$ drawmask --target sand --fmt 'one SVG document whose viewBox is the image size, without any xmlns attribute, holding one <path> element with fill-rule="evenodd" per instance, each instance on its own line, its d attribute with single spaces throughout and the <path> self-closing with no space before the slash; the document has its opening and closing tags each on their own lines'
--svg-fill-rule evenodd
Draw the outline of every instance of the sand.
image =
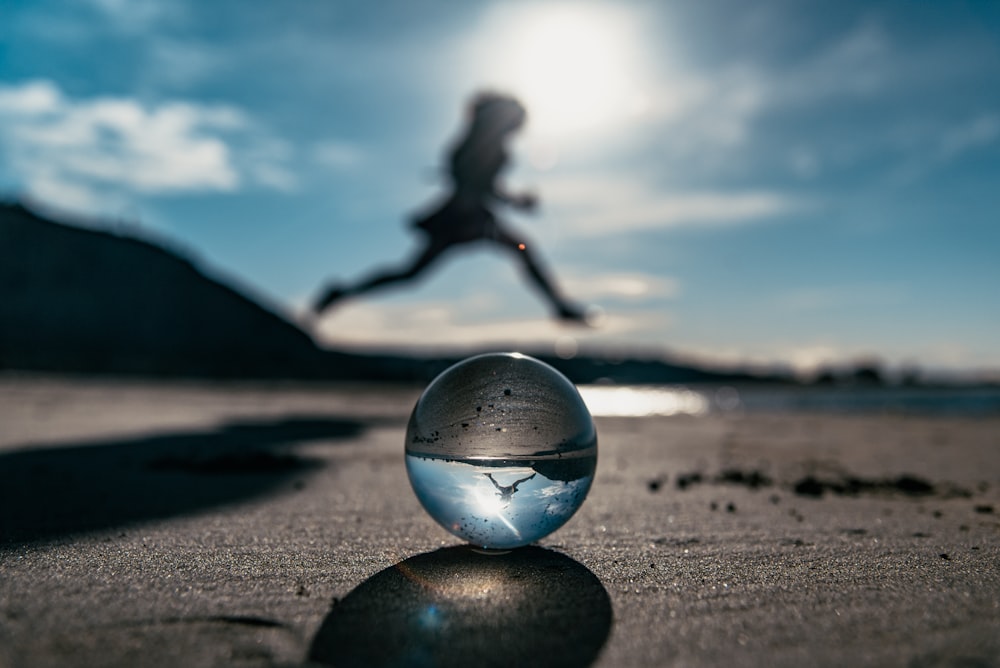
<svg viewBox="0 0 1000 668">
<path fill-rule="evenodd" d="M 472 554 L 425 515 L 409 488 L 402 459 L 404 425 L 419 388 L 120 381 L 0 376 L 0 666 L 265 666 L 334 665 L 863 666 L 1000 666 L 1000 419 L 901 415 L 731 414 L 700 417 L 597 418 L 600 450 L 597 479 L 585 505 L 563 528 L 531 548 L 500 557 Z"/>
</svg>

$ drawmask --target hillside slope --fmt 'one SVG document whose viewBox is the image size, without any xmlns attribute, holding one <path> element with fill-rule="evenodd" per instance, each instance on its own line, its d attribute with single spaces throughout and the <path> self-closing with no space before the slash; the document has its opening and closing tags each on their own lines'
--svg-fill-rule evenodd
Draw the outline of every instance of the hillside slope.
<svg viewBox="0 0 1000 668">
<path fill-rule="evenodd" d="M 208 277 L 186 259 L 146 241 L 109 232 L 61 224 L 38 215 L 20 205 L 0 204 L 0 368 L 223 376 L 306 376 L 320 373 L 329 359 L 302 330 L 236 291 Z"/>
</svg>

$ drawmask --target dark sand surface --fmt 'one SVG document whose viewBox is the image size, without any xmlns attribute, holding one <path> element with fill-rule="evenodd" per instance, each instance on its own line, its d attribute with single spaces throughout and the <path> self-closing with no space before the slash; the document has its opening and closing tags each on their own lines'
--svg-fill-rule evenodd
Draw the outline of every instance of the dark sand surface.
<svg viewBox="0 0 1000 668">
<path fill-rule="evenodd" d="M 418 665 L 785 666 L 1000 666 L 1000 419 L 877 415 L 756 414 L 662 418 L 597 418 L 600 451 L 597 480 L 585 505 L 568 524 L 535 547 L 500 557 L 471 554 L 423 513 L 407 482 L 402 455 L 405 421 L 419 391 L 370 386 L 244 385 L 0 377 L 0 666 L 294 666 L 307 664 Z"/>
</svg>

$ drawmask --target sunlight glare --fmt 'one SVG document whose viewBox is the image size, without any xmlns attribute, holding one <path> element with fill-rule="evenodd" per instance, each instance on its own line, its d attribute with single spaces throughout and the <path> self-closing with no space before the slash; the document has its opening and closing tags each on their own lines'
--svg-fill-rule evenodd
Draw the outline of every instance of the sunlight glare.
<svg viewBox="0 0 1000 668">
<path fill-rule="evenodd" d="M 501 521 L 513 534 L 519 538 L 521 534 L 517 527 L 511 523 L 505 515 L 504 511 L 510 503 L 502 500 L 498 494 L 494 490 L 482 485 L 474 488 L 475 505 L 478 510 L 485 515 L 491 516 Z"/>
<path fill-rule="evenodd" d="M 635 417 L 688 415 L 693 416 L 703 416 L 709 412 L 710 402 L 704 394 L 679 387 L 653 387 L 582 385 L 577 388 L 593 416 Z"/>
<path fill-rule="evenodd" d="M 516 37 L 508 50 L 507 70 L 500 78 L 528 107 L 530 132 L 553 137 L 597 130 L 627 120 L 641 111 L 643 102 L 632 48 L 636 41 L 635 31 L 629 16 L 613 8 L 582 4 L 528 8 L 514 23 L 509 33 Z"/>
<path fill-rule="evenodd" d="M 499 515 L 504 506 L 497 495 L 494 490 L 483 487 L 476 487 L 474 490 L 476 507 L 482 514 L 494 516 Z"/>
</svg>

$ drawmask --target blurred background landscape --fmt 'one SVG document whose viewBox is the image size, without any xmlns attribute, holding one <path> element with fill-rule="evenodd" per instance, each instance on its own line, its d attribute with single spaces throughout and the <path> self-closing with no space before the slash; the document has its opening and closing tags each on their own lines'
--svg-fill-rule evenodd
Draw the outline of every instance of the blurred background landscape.
<svg viewBox="0 0 1000 668">
<path fill-rule="evenodd" d="M 518 349 L 549 360 L 581 384 L 802 383 L 814 386 L 995 387 L 1000 380 L 1000 309 L 996 308 L 1000 149 L 1000 6 L 976 2 L 708 3 L 398 2 L 375 5 L 298 1 L 278 5 L 107 0 L 7 2 L 0 31 L 0 296 L 0 369 L 197 376 L 425 381 L 449 362 L 479 350 Z M 411 253 L 416 242 L 406 222 L 443 192 L 445 152 L 458 133 L 469 96 L 482 89 L 505 90 L 525 102 L 530 121 L 515 145 L 509 183 L 540 194 L 537 215 L 509 214 L 511 223 L 532 240 L 569 295 L 604 310 L 601 327 L 576 329 L 555 323 L 507 259 L 490 250 L 451 257 L 419 284 L 349 302 L 315 321 L 306 308 L 326 280 L 350 278 Z"/>
<path fill-rule="evenodd" d="M 960 0 L 445 1 L 3 0 L 0 17 L 0 666 L 291 666 L 322 663 L 490 665 L 615 666 L 1000 666 L 1000 307 L 1000 2 Z M 406 429 L 412 408 L 431 379 L 462 357 L 485 351 L 519 351 L 550 363 L 575 382 L 600 434 L 600 462 L 588 500 L 560 531 L 508 556 L 476 555 L 421 511 L 401 456 L 422 436 Z M 509 147 L 508 191 L 538 194 L 537 211 L 494 209 L 530 255 L 482 246 L 451 252 L 416 282 L 343 300 L 319 317 L 310 311 L 319 296 L 412 257 L 422 239 L 411 223 L 450 192 L 449 151 L 463 133 L 468 103 L 480 90 L 507 93 L 522 101 L 529 118 Z M 536 425 L 517 384 L 453 393 L 433 420 L 449 421 L 493 465 L 513 462 L 504 441 Z M 557 321 L 515 262 L 535 255 L 546 264 L 566 298 L 603 314 L 588 326 Z M 504 507 L 522 474 L 492 481 L 476 473 L 490 507 L 470 497 L 462 520 L 522 522 Z M 547 512 L 561 512 L 551 488 L 530 498 Z M 439 220 L 481 223 L 462 203 Z M 466 176 L 491 174 L 478 144 Z M 548 439 L 556 452 L 575 436 Z"/>
</svg>

